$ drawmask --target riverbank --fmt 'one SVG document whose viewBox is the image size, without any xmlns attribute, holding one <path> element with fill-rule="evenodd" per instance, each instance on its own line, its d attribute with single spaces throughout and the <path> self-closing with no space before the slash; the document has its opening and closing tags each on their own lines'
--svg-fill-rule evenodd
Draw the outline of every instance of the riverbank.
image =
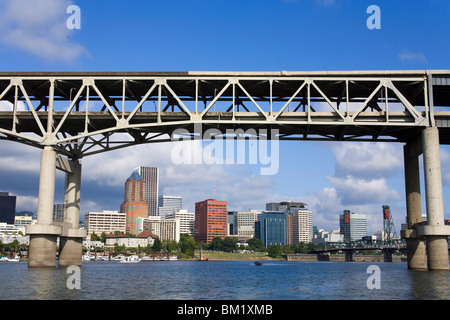
<svg viewBox="0 0 450 320">
<path fill-rule="evenodd" d="M 270 258 L 267 254 L 263 253 L 240 253 L 220 252 L 216 252 L 202 251 L 202 259 L 208 259 L 208 261 L 225 261 L 229 260 L 234 261 L 274 261 L 281 260 L 281 258 Z M 200 255 L 196 253 L 196 257 Z"/>
</svg>

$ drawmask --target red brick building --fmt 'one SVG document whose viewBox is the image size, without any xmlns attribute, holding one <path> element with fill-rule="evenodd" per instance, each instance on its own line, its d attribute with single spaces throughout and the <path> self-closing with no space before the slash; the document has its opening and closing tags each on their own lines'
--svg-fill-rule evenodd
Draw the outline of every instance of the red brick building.
<svg viewBox="0 0 450 320">
<path fill-rule="evenodd" d="M 208 243 L 215 237 L 219 237 L 223 240 L 227 235 L 227 202 L 214 199 L 209 199 L 195 203 L 195 240 Z"/>
</svg>

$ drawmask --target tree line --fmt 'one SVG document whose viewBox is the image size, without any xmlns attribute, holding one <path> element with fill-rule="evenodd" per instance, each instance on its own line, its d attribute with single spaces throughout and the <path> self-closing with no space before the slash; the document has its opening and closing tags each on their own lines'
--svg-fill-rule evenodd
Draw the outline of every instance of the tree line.
<svg viewBox="0 0 450 320">
<path fill-rule="evenodd" d="M 283 254 L 303 253 L 305 254 L 310 253 L 316 249 L 315 245 L 311 243 L 288 244 L 282 245 L 278 244 L 270 245 L 266 248 L 260 238 L 251 238 L 246 241 L 246 245 L 237 243 L 236 237 L 227 237 L 223 239 L 219 237 L 214 237 L 210 243 L 198 242 L 191 236 L 187 234 L 181 234 L 179 242 L 172 240 L 164 240 L 162 241 L 158 238 L 155 239 L 153 245 L 147 245 L 146 247 L 132 248 L 125 248 L 125 246 L 115 246 L 114 251 L 117 255 L 126 251 L 131 252 L 152 254 L 156 252 L 180 252 L 191 257 L 196 249 L 221 251 L 224 252 L 232 252 L 238 250 L 246 250 L 254 252 L 267 252 L 270 257 L 279 258 Z M 99 236 L 94 233 L 91 236 L 91 241 L 98 241 L 105 242 L 106 234 Z"/>
</svg>

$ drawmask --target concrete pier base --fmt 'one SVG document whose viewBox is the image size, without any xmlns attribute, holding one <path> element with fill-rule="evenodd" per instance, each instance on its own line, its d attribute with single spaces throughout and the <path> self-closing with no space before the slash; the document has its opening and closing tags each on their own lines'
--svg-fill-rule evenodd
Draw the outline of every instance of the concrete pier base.
<svg viewBox="0 0 450 320">
<path fill-rule="evenodd" d="M 55 267 L 56 263 L 56 253 L 57 235 L 34 234 L 30 236 L 29 248 L 28 267 Z"/>
<path fill-rule="evenodd" d="M 427 269 L 427 263 L 426 248 L 424 239 L 412 238 L 410 239 L 406 239 L 407 249 L 407 263 L 409 269 Z"/>
<path fill-rule="evenodd" d="M 60 246 L 58 262 L 58 266 L 63 267 L 74 265 L 81 266 L 82 262 L 81 260 L 82 252 L 82 242 L 83 238 L 61 237 L 60 240 Z"/>
<path fill-rule="evenodd" d="M 428 265 L 428 269 L 433 270 L 449 270 L 449 264 L 448 245 L 446 236 L 427 236 L 427 249 Z"/>
</svg>

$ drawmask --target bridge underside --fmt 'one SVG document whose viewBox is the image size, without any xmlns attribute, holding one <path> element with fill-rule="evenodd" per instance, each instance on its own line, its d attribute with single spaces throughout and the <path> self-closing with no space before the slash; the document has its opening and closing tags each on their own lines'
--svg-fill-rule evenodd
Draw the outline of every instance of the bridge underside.
<svg viewBox="0 0 450 320">
<path fill-rule="evenodd" d="M 367 141 L 405 143 L 405 174 L 408 209 L 408 231 L 402 235 L 408 241 L 410 268 L 421 268 L 428 262 L 429 269 L 448 269 L 448 253 L 445 248 L 446 262 L 436 257 L 444 255 L 443 244 L 450 232 L 443 224 L 442 191 L 440 175 L 439 144 L 450 144 L 450 70 L 398 71 L 294 72 L 156 72 L 19 73 L 0 73 L 0 139 L 15 141 L 42 148 L 41 171 L 38 211 L 38 225 L 26 231 L 32 235 L 30 246 L 30 266 L 52 265 L 55 249 L 55 237 L 61 237 L 60 259 L 65 264 L 81 262 L 80 239 L 83 235 L 78 230 L 80 170 L 79 159 L 94 154 L 143 143 L 169 142 L 174 140 L 228 138 L 328 141 Z M 68 175 L 65 200 L 67 208 L 64 223 L 58 225 L 51 219 L 54 196 L 54 172 L 58 168 Z M 420 193 L 415 162 L 420 154 L 424 154 L 428 223 L 425 227 L 416 218 L 421 210 L 416 198 Z"/>
</svg>

